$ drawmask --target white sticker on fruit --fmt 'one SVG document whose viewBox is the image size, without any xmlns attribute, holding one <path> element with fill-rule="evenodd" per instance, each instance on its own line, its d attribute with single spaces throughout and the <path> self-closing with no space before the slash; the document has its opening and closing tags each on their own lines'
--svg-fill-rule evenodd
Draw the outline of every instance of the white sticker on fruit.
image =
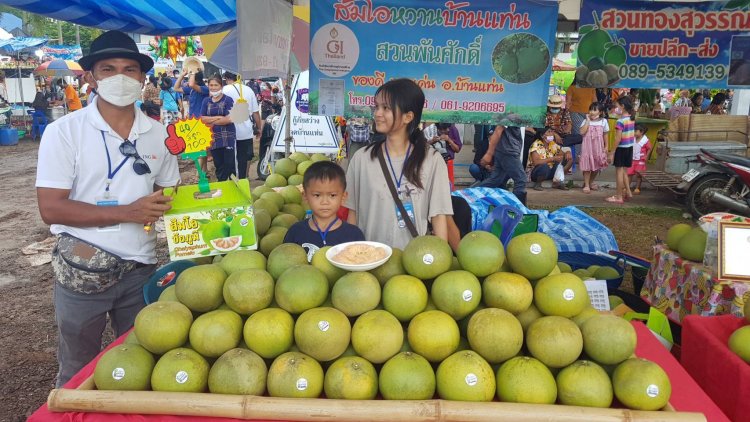
<svg viewBox="0 0 750 422">
<path fill-rule="evenodd" d="M 658 396 L 659 394 L 659 387 L 656 385 L 652 384 L 647 387 L 646 392 L 648 396 L 654 398 Z"/>
<path fill-rule="evenodd" d="M 541 253 L 542 249 L 540 245 L 535 243 L 530 246 L 530 252 L 535 255 L 537 255 Z"/>
<path fill-rule="evenodd" d="M 318 322 L 318 326 L 320 330 L 324 332 L 328 330 L 330 326 L 329 322 L 324 320 L 322 320 Z"/>
<path fill-rule="evenodd" d="M 473 296 L 473 292 L 470 290 L 464 290 L 462 294 L 462 297 L 464 301 L 468 302 L 472 300 Z"/>
<path fill-rule="evenodd" d="M 177 371 L 175 378 L 176 382 L 180 384 L 185 384 L 183 383 L 187 382 L 189 377 L 187 372 L 185 371 L 179 371 L 178 373 Z"/>
<path fill-rule="evenodd" d="M 429 265 L 430 265 L 433 263 L 434 259 L 434 257 L 430 254 L 425 254 L 422 259 L 424 264 Z"/>
<path fill-rule="evenodd" d="M 573 300 L 575 297 L 575 292 L 571 289 L 565 289 L 563 293 L 563 298 L 568 301 Z"/>
<path fill-rule="evenodd" d="M 296 384 L 296 388 L 301 391 L 303 391 L 307 389 L 308 385 L 308 381 L 304 378 L 301 378 L 297 380 Z"/>
<path fill-rule="evenodd" d="M 112 378 L 119 381 L 120 380 L 125 377 L 125 372 L 124 368 L 118 368 L 115 368 L 112 373 Z"/>
<path fill-rule="evenodd" d="M 470 386 L 474 386 L 478 383 L 478 379 L 476 375 L 472 373 L 470 373 L 466 375 L 465 380 L 466 384 Z"/>
</svg>

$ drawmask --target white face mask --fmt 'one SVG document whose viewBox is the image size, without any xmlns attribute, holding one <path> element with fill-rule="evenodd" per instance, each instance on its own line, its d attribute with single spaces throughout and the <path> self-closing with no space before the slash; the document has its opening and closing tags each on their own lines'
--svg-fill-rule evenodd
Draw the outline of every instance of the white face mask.
<svg viewBox="0 0 750 422">
<path fill-rule="evenodd" d="M 211 91 L 210 94 L 211 96 L 216 97 L 217 97 L 222 94 L 222 91 Z"/>
<path fill-rule="evenodd" d="M 134 104 L 137 99 L 141 97 L 142 83 L 123 74 L 118 74 L 99 81 L 97 81 L 97 93 L 106 101 L 113 105 L 122 107 Z"/>
</svg>

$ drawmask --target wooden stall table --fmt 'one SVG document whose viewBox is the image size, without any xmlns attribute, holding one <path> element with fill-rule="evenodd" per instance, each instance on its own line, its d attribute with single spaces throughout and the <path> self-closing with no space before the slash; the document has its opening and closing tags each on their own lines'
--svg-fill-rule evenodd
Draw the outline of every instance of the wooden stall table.
<svg viewBox="0 0 750 422">
<path fill-rule="evenodd" d="M 672 395 L 669 403 L 679 412 L 695 412 L 702 413 L 708 422 L 726 422 L 730 421 L 680 365 L 670 353 L 661 344 L 644 324 L 640 322 L 633 322 L 638 338 L 636 354 L 659 364 L 669 375 L 672 387 Z M 93 422 L 97 421 L 136 422 L 163 421 L 168 422 L 231 421 L 236 419 L 182 416 L 126 414 L 96 413 L 86 413 L 76 412 L 58 413 L 50 412 L 46 404 L 38 409 L 28 420 L 32 422 Z M 65 387 L 75 389 L 88 378 L 92 375 L 100 355 L 76 374 Z M 530 420 L 527 413 L 523 419 L 519 416 L 506 418 L 504 420 Z M 122 342 L 127 333 L 114 342 L 110 347 Z M 335 417 L 323 418 L 318 415 L 315 420 L 335 420 Z M 429 418 L 426 413 L 421 420 L 441 420 Z M 133 409 L 138 409 L 139 403 L 132 403 Z M 388 409 L 388 402 L 383 402 L 384 409 Z M 576 420 L 569 417 L 564 420 Z M 621 420 L 610 418 L 606 420 Z M 545 407 L 549 409 L 549 406 L 539 405 Z M 284 411 L 280 409 L 280 415 Z M 557 415 L 562 416 L 562 412 Z"/>
<path fill-rule="evenodd" d="M 745 319 L 730 315 L 724 315 L 713 317 L 703 317 L 689 314 L 683 321 L 681 362 L 685 369 L 701 387 L 732 421 L 750 421 L 750 403 L 747 399 L 750 395 L 750 366 L 728 349 L 728 339 L 736 329 L 748 324 Z"/>
<path fill-rule="evenodd" d="M 746 283 L 716 280 L 711 270 L 701 264 L 683 259 L 675 252 L 669 249 L 664 245 L 655 245 L 654 250 L 654 257 L 640 293 L 641 297 L 652 306 L 662 312 L 673 322 L 680 323 L 686 315 L 697 315 L 710 316 L 728 314 L 743 315 L 742 308 L 744 301 L 750 301 L 750 284 Z"/>
</svg>

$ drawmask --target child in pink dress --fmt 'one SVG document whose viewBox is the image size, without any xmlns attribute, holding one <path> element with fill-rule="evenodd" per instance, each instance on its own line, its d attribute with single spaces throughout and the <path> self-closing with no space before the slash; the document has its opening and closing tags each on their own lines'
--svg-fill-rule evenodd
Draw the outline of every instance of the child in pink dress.
<svg viewBox="0 0 750 422">
<path fill-rule="evenodd" d="M 642 173 L 646 171 L 646 163 L 652 147 L 648 138 L 646 135 L 647 129 L 644 125 L 638 124 L 635 129 L 635 143 L 633 149 L 633 159 L 631 167 L 628 168 L 627 173 L 630 184 L 635 178 L 636 184 L 633 193 L 637 195 L 640 193 L 640 188 L 642 181 Z"/>
<path fill-rule="evenodd" d="M 595 102 L 590 105 L 586 119 L 582 122 L 579 133 L 583 135 L 583 139 L 579 164 L 584 176 L 584 183 L 583 192 L 588 194 L 592 190 L 598 190 L 599 186 L 593 182 L 600 170 L 604 169 L 608 166 L 607 155 L 607 134 L 609 131 L 609 127 L 607 119 L 603 118 L 604 106 L 597 102 Z"/>
</svg>

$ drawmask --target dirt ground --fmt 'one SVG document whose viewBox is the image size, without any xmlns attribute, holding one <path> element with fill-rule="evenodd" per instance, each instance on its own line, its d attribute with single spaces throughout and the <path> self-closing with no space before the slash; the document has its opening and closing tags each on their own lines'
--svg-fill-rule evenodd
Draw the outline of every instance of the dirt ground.
<svg viewBox="0 0 750 422">
<path fill-rule="evenodd" d="M 22 248 L 49 237 L 48 226 L 42 222 L 39 215 L 34 187 L 36 172 L 38 142 L 23 140 L 16 146 L 0 146 L 0 155 L 3 164 L 0 168 L 0 260 L 0 297 L 2 302 L 0 313 L 0 382 L 0 422 L 23 420 L 45 401 L 49 392 L 54 386 L 54 379 L 57 371 L 56 352 L 56 328 L 52 303 L 52 276 L 50 264 L 31 266 L 30 261 L 21 252 Z M 682 219 L 680 210 L 667 208 L 669 204 L 663 201 L 661 195 L 653 194 L 653 199 L 639 198 L 632 205 L 659 204 L 659 208 L 583 208 L 613 230 L 622 250 L 650 258 L 654 234 L 666 234 L 666 229 Z M 551 195 L 531 194 L 529 200 L 533 207 L 557 207 L 570 204 L 602 203 L 579 192 L 558 192 Z M 160 258 L 165 257 L 165 243 L 161 242 Z M 195 179 L 193 170 L 187 179 Z M 255 175 L 253 164 L 250 174 Z M 187 171 L 189 163 L 182 168 Z"/>
</svg>

